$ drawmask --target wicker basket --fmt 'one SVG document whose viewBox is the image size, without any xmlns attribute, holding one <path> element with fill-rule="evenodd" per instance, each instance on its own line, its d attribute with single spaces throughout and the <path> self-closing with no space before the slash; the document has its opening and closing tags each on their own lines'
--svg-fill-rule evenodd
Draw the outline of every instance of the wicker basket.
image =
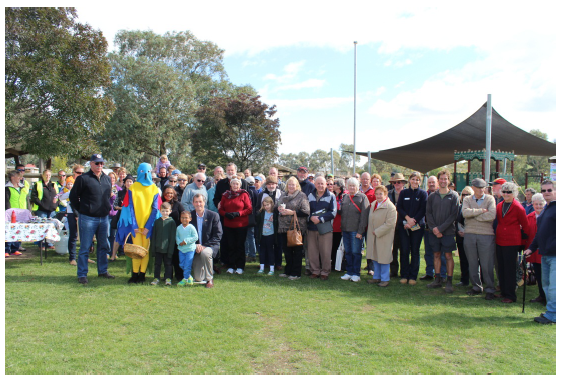
<svg viewBox="0 0 562 376">
<path fill-rule="evenodd" d="M 148 250 L 138 245 L 127 243 L 128 238 L 131 234 L 129 233 L 125 241 L 124 250 L 125 255 L 132 258 L 133 259 L 140 259 L 144 258 L 148 254 Z M 149 247 L 150 245 L 150 238 L 149 240 Z"/>
</svg>

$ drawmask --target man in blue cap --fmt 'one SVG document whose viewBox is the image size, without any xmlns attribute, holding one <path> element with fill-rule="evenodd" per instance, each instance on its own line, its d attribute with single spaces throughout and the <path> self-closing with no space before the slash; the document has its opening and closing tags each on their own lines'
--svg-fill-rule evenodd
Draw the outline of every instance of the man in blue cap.
<svg viewBox="0 0 562 376">
<path fill-rule="evenodd" d="M 77 273 L 79 283 L 87 285 L 88 261 L 88 255 L 95 234 L 97 241 L 97 260 L 98 276 L 103 278 L 114 279 L 115 277 L 107 272 L 109 245 L 108 237 L 109 229 L 108 215 L 111 208 L 110 199 L 112 189 L 111 180 L 103 171 L 105 161 L 100 154 L 93 154 L 90 160 L 90 170 L 76 178 L 74 185 L 69 197 L 74 212 L 78 217 L 78 224 L 81 242 L 78 258 Z"/>
</svg>

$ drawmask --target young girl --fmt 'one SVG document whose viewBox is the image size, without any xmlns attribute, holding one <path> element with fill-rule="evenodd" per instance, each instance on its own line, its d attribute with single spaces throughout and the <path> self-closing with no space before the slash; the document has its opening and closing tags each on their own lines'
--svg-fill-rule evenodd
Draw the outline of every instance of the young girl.
<svg viewBox="0 0 562 376">
<path fill-rule="evenodd" d="M 167 169 L 171 164 L 169 161 L 167 156 L 165 155 L 161 155 L 159 161 L 157 162 L 156 167 L 154 171 L 157 173 L 160 171 L 160 168 L 164 167 Z"/>
<path fill-rule="evenodd" d="M 176 234 L 176 241 L 179 251 L 179 262 L 184 274 L 184 279 L 177 284 L 180 286 L 193 285 L 193 279 L 191 275 L 191 269 L 196 247 L 195 243 L 198 239 L 198 235 L 194 226 L 190 224 L 191 219 L 191 215 L 189 211 L 183 211 L 180 216 L 181 224 L 177 227 Z"/>
<path fill-rule="evenodd" d="M 265 265 L 269 265 L 269 270 L 268 275 L 270 276 L 274 275 L 274 267 L 275 263 L 274 254 L 274 247 L 277 236 L 277 219 L 274 215 L 274 204 L 271 197 L 267 196 L 263 200 L 261 208 L 256 219 L 256 230 L 255 234 L 256 240 L 260 246 L 259 259 L 260 257 L 260 269 L 257 274 L 263 274 Z"/>
</svg>

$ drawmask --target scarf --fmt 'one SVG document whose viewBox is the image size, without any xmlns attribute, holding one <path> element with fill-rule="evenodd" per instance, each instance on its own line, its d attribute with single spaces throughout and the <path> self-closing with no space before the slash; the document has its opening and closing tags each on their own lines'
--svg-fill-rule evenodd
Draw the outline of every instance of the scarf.
<svg viewBox="0 0 562 376">
<path fill-rule="evenodd" d="M 374 212 L 377 208 L 379 204 L 378 201 L 375 201 L 375 205 L 373 211 Z M 387 201 L 388 200 L 388 196 L 387 198 L 384 198 L 386 199 L 382 201 L 381 204 Z"/>
<path fill-rule="evenodd" d="M 247 191 L 243 189 L 239 189 L 238 191 L 234 191 L 228 190 L 222 195 L 226 196 L 228 199 L 232 199 L 238 197 L 243 193 L 248 193 Z"/>
</svg>

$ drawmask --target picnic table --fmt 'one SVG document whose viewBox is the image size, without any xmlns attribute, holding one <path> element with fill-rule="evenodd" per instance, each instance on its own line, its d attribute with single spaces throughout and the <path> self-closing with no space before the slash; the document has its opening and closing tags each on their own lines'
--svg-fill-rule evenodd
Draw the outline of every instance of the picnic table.
<svg viewBox="0 0 562 376">
<path fill-rule="evenodd" d="M 47 257 L 47 240 L 54 241 L 60 241 L 60 236 L 58 230 L 59 224 L 58 226 L 59 221 L 50 221 L 44 222 L 35 223 L 31 222 L 27 223 L 5 223 L 5 242 L 29 242 L 40 241 L 44 242 L 44 246 L 40 248 L 40 261 L 42 266 L 43 255 L 42 248 L 45 248 L 45 260 Z"/>
</svg>

